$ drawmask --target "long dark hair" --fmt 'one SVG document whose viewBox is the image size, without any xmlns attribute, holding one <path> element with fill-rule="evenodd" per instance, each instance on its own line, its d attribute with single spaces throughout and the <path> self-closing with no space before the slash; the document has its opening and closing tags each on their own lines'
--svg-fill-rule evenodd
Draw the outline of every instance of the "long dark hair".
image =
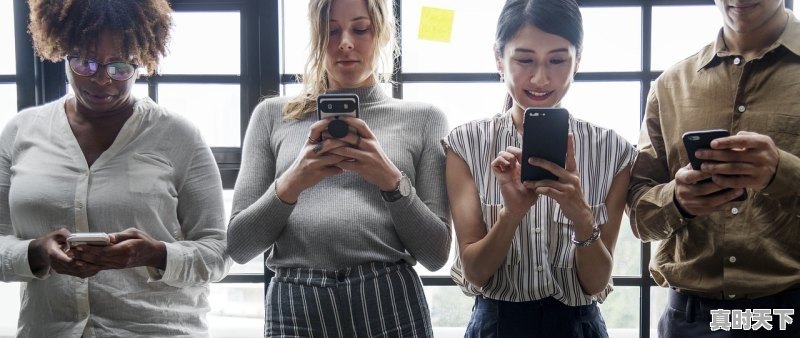
<svg viewBox="0 0 800 338">
<path fill-rule="evenodd" d="M 526 25 L 532 25 L 545 32 L 562 37 L 575 46 L 577 56 L 580 57 L 582 51 L 583 31 L 582 16 L 576 0 L 507 0 L 501 12 L 498 20 L 495 41 L 495 55 L 502 59 L 506 44 Z M 504 110 L 508 110 L 513 104 L 511 96 L 507 94 Z"/>
</svg>

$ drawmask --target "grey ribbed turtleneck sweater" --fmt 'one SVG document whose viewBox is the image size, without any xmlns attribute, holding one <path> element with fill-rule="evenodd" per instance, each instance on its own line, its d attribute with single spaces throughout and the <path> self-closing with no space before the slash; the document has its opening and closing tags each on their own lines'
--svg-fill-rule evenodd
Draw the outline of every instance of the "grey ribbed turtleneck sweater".
<svg viewBox="0 0 800 338">
<path fill-rule="evenodd" d="M 278 98 L 265 100 L 255 108 L 244 141 L 241 167 L 235 188 L 231 220 L 228 231 L 229 254 L 236 262 L 243 263 L 267 250 L 271 250 L 266 264 L 270 267 L 296 267 L 339 269 L 369 262 L 393 262 L 404 260 L 413 265 L 417 260 L 429 270 L 438 270 L 447 261 L 451 239 L 450 221 L 444 178 L 445 153 L 439 141 L 448 133 L 446 118 L 440 110 L 429 104 L 415 103 L 393 99 L 385 94 L 377 85 L 338 92 L 356 93 L 360 99 L 360 115 L 376 136 L 384 151 L 394 164 L 410 178 L 415 188 L 411 195 L 391 203 L 383 201 L 377 187 L 367 182 L 355 172 L 347 172 L 327 178 L 301 193 L 296 204 L 288 205 L 279 200 L 275 193 L 275 180 L 290 167 L 306 142 L 310 125 L 318 119 L 315 112 L 298 121 L 283 119 L 281 111 L 288 99 Z"/>
</svg>

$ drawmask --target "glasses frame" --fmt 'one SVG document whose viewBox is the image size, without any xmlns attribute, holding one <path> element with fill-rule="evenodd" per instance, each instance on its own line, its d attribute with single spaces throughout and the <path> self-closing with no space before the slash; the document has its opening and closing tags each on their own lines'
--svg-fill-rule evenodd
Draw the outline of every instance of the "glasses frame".
<svg viewBox="0 0 800 338">
<path fill-rule="evenodd" d="M 137 69 L 139 69 L 139 65 L 133 63 L 122 61 L 114 61 L 103 64 L 96 60 L 91 58 L 84 58 L 78 55 L 67 55 L 65 59 L 70 69 L 75 75 L 83 77 L 91 77 L 96 75 L 100 68 L 104 69 L 107 76 L 112 80 L 122 82 L 130 80 L 134 75 Z M 115 79 L 113 75 L 109 73 L 107 66 L 116 63 L 121 63 L 133 66 L 134 71 L 130 73 L 130 76 L 125 79 Z M 87 61 L 96 63 L 98 66 L 97 70 L 88 75 L 84 75 L 79 73 L 75 70 L 70 61 L 73 59 L 83 59 Z"/>
</svg>

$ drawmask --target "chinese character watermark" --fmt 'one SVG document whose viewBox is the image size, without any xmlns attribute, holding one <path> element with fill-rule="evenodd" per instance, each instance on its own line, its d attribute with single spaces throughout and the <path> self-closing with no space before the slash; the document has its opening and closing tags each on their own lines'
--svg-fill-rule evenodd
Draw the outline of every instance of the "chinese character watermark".
<svg viewBox="0 0 800 338">
<path fill-rule="evenodd" d="M 787 325 L 793 324 L 794 309 L 761 309 L 731 310 L 717 309 L 710 311 L 711 316 L 710 327 L 711 331 L 724 330 L 724 331 L 737 330 L 772 330 L 774 317 L 777 317 L 778 330 L 785 331 Z"/>
</svg>

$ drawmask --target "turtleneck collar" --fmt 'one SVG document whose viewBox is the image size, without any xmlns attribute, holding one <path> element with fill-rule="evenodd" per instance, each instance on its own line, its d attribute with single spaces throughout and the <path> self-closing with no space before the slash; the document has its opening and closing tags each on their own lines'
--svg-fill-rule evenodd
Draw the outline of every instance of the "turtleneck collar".
<svg viewBox="0 0 800 338">
<path fill-rule="evenodd" d="M 384 101 L 388 100 L 390 96 L 386 94 L 382 88 L 380 82 L 370 86 L 358 88 L 346 89 L 340 89 L 330 90 L 326 93 L 337 94 L 354 94 L 358 95 L 359 99 L 359 104 L 364 104 L 375 103 Z"/>
</svg>

